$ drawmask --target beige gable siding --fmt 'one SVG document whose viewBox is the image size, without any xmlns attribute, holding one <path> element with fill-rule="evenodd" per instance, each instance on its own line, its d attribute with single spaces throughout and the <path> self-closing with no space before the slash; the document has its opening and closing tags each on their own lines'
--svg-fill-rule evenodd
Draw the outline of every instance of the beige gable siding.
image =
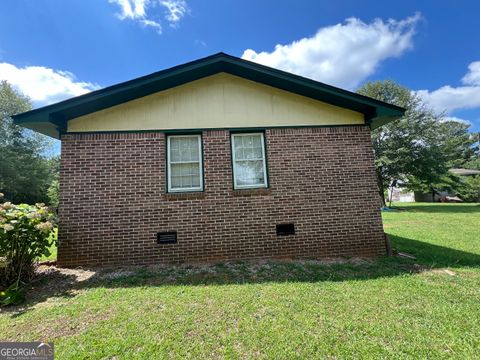
<svg viewBox="0 0 480 360">
<path fill-rule="evenodd" d="M 68 121 L 68 132 L 117 131 L 224 128 L 294 126 L 308 126 L 364 124 L 363 114 L 315 100 L 224 73 L 215 75 L 90 114 Z"/>
</svg>

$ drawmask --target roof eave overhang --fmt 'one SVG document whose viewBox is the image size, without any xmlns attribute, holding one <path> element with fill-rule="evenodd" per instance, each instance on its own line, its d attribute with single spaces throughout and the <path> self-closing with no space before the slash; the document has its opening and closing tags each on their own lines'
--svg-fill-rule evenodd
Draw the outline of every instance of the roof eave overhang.
<svg viewBox="0 0 480 360">
<path fill-rule="evenodd" d="M 112 86 L 83 95 L 14 116 L 15 123 L 56 138 L 66 131 L 68 120 L 107 108 L 190 82 L 222 72 L 227 73 L 287 91 L 359 112 L 364 114 L 366 123 L 375 128 L 402 116 L 405 112 L 402 108 L 315 81 L 221 53 L 218 54 Z"/>
</svg>

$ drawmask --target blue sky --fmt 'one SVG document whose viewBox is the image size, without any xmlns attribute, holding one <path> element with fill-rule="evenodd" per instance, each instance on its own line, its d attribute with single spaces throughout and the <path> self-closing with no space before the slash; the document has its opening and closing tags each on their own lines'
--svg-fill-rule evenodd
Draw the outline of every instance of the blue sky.
<svg viewBox="0 0 480 360">
<path fill-rule="evenodd" d="M 221 51 L 289 71 L 334 85 L 354 90 L 367 80 L 392 79 L 418 92 L 430 106 L 453 117 L 470 122 L 473 130 L 480 131 L 480 28 L 478 24 L 480 2 L 474 1 L 307 1 L 149 0 L 3 0 L 0 5 L 0 79 L 7 79 L 33 99 L 36 107 L 140 76 Z"/>
</svg>

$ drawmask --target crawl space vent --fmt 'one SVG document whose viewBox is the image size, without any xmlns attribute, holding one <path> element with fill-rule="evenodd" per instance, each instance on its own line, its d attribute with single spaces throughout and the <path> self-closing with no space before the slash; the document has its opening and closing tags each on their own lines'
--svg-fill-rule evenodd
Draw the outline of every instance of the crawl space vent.
<svg viewBox="0 0 480 360">
<path fill-rule="evenodd" d="M 177 243 L 177 232 L 175 231 L 171 231 L 169 232 L 161 232 L 157 233 L 157 243 L 160 244 L 172 244 Z"/>
<path fill-rule="evenodd" d="M 293 235 L 295 234 L 295 227 L 293 223 L 290 223 L 286 224 L 277 224 L 276 227 L 276 232 L 278 236 L 282 236 Z"/>
</svg>

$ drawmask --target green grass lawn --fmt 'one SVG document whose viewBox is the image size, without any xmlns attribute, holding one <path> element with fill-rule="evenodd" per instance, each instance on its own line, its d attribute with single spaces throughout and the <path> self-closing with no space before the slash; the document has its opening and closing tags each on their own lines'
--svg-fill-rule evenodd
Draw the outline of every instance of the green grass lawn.
<svg viewBox="0 0 480 360">
<path fill-rule="evenodd" d="M 55 343 L 56 359 L 207 358 L 339 359 L 350 358 L 443 358 L 480 359 L 480 204 L 397 204 L 405 207 L 404 211 L 384 213 L 385 229 L 398 250 L 414 254 L 418 259 L 384 258 L 373 261 L 355 261 L 331 265 L 307 262 L 234 263 L 200 267 L 126 268 L 119 271 L 51 271 L 44 280 L 36 283 L 30 293 L 31 302 L 20 308 L 3 308 L 0 317 L 0 340 L 49 340 Z"/>
</svg>

